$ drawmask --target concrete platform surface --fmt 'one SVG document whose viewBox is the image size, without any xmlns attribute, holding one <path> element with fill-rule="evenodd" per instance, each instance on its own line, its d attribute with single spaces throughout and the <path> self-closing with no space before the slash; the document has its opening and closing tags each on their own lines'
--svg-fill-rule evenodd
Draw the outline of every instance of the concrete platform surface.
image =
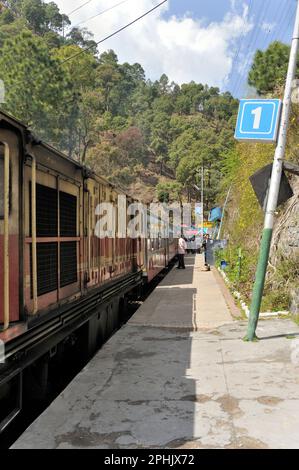
<svg viewBox="0 0 299 470">
<path fill-rule="evenodd" d="M 13 449 L 40 448 L 98 448 L 111 449 L 126 448 L 299 448 L 299 328 L 290 320 L 261 320 L 258 331 L 261 341 L 257 343 L 246 343 L 241 340 L 246 331 L 246 322 L 232 321 L 225 292 L 214 273 L 202 271 L 202 257 L 187 257 L 187 268 L 184 272 L 173 269 L 127 325 L 116 334 L 52 404 L 29 428 L 14 445 Z"/>
<path fill-rule="evenodd" d="M 238 322 L 209 330 L 189 332 L 128 325 L 112 338 L 89 364 L 56 400 L 21 437 L 12 448 L 17 449 L 41 449 L 101 448 L 105 449 L 134 448 L 299 448 L 299 349 L 298 345 L 299 329 L 291 320 L 271 320 L 260 322 L 258 333 L 262 340 L 258 343 L 244 343 L 241 339 L 246 329 L 245 322 Z"/>
<path fill-rule="evenodd" d="M 203 255 L 192 256 L 186 256 L 186 270 L 178 270 L 174 268 L 164 279 L 147 300 L 140 308 L 129 322 L 130 325 L 141 326 L 148 326 L 178 328 L 193 331 L 203 328 L 217 327 L 232 322 L 232 316 L 220 286 L 216 279 L 213 271 L 208 272 L 204 270 L 204 260 Z"/>
</svg>

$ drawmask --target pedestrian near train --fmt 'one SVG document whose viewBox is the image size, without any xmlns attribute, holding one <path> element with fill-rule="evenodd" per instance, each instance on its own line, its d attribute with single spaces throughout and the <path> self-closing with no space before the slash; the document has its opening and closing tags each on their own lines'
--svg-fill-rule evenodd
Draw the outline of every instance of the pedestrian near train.
<svg viewBox="0 0 299 470">
<path fill-rule="evenodd" d="M 208 266 L 208 252 L 210 245 L 210 236 L 209 234 L 205 234 L 203 242 L 202 247 L 204 251 L 205 266 Z"/>
<path fill-rule="evenodd" d="M 185 260 L 184 260 L 187 248 L 187 244 L 183 236 L 181 236 L 178 243 L 178 259 L 179 263 L 177 269 L 185 269 Z"/>
</svg>

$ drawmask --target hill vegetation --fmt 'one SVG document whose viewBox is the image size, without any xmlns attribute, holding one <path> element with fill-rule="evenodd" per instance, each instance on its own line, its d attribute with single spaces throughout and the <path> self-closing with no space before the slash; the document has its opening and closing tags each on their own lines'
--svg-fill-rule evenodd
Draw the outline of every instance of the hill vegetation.
<svg viewBox="0 0 299 470">
<path fill-rule="evenodd" d="M 191 199 L 196 196 L 193 184 L 198 183 L 198 171 L 202 164 L 206 166 L 207 209 L 215 203 L 222 176 L 222 164 L 225 153 L 233 147 L 233 130 L 238 102 L 228 93 L 220 93 L 219 89 L 193 82 L 181 85 L 169 81 L 166 75 L 154 82 L 147 80 L 141 64 L 119 63 L 117 56 L 111 49 L 98 56 L 96 44 L 87 29 L 71 28 L 69 18 L 61 14 L 55 2 L 46 4 L 39 0 L 12 0 L 2 2 L 0 9 L 0 70 L 6 89 L 5 109 L 30 125 L 39 136 L 83 163 L 87 163 L 114 182 L 139 193 L 139 197 L 150 200 L 157 197 L 165 201 L 179 197 Z M 81 53 L 83 48 L 89 48 L 88 52 Z"/>
<path fill-rule="evenodd" d="M 272 161 L 274 146 L 255 144 L 236 144 L 233 138 L 238 102 L 229 92 L 221 93 L 219 89 L 195 82 L 179 85 L 170 81 L 165 73 L 156 81 L 147 80 L 141 64 L 120 63 L 114 51 L 108 50 L 100 55 L 91 33 L 85 29 L 71 27 L 71 20 L 61 13 L 55 2 L 45 3 L 41 0 L 0 0 L 0 77 L 4 82 L 6 91 L 4 109 L 29 125 L 38 135 L 75 159 L 94 168 L 101 175 L 122 186 L 144 201 L 194 200 L 199 197 L 195 186 L 200 183 L 199 168 L 205 166 L 206 212 L 216 204 L 223 204 L 229 189 L 230 197 L 225 219 L 223 235 L 229 239 L 229 249 L 221 255 L 228 260 L 230 277 L 249 302 L 258 252 L 263 215 L 249 182 L 249 177 L 258 169 Z M 286 246 L 276 232 L 272 254 L 273 261 L 268 273 L 266 294 L 263 309 L 284 309 L 289 307 L 292 292 L 298 282 L 299 246 L 293 241 Z M 260 96 L 275 97 L 282 96 L 290 47 L 275 41 L 264 51 L 257 51 L 247 82 Z M 298 105 L 294 104 L 287 151 L 289 160 L 299 162 L 298 134 L 299 130 Z M 278 228 L 284 232 L 284 240 L 288 239 L 288 223 L 299 234 L 298 216 L 289 221 L 290 205 L 279 208 Z M 239 277 L 238 252 L 242 249 L 242 269 Z M 291 212 L 298 215 L 298 206 Z"/>
</svg>

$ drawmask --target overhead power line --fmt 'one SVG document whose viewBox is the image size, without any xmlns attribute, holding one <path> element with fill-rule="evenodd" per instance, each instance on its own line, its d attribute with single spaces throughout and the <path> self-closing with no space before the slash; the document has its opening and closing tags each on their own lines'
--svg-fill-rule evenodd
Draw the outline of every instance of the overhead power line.
<svg viewBox="0 0 299 470">
<path fill-rule="evenodd" d="M 249 71 L 250 63 L 252 62 L 254 55 L 259 43 L 262 50 L 273 41 L 276 35 L 280 36 L 281 38 L 285 35 L 287 27 L 286 22 L 290 14 L 291 17 L 290 22 L 292 21 L 292 16 L 294 15 L 293 8 L 289 8 L 288 3 L 289 5 L 290 0 L 282 0 L 272 13 L 274 23 L 269 29 L 269 31 L 264 31 L 266 39 L 260 40 L 263 33 L 262 26 L 266 20 L 268 12 L 271 7 L 271 2 L 269 0 L 260 5 L 260 8 L 256 16 L 257 18 L 257 25 L 251 32 L 246 48 L 253 52 L 248 54 L 248 56 L 243 65 L 243 71 L 235 79 L 232 88 L 232 94 L 237 95 L 239 94 L 247 82 L 247 76 Z"/>
<path fill-rule="evenodd" d="M 157 9 L 167 2 L 169 0 L 164 0 L 157 5 L 140 16 L 134 20 L 104 38 L 99 41 L 98 40 L 95 44 L 98 45 L 113 37 L 119 33 L 126 29 Z M 60 63 L 63 64 L 69 61 L 90 50 L 94 47 L 94 43 L 92 45 L 69 57 Z"/>
<path fill-rule="evenodd" d="M 122 1 L 100 12 L 86 19 L 81 21 L 74 26 L 75 28 L 81 25 L 82 24 L 86 23 L 106 13 L 123 4 L 128 2 L 130 0 L 122 0 Z"/>
<path fill-rule="evenodd" d="M 73 14 L 81 9 L 88 4 L 92 2 L 90 1 L 94 1 L 93 0 L 89 0 L 85 2 L 70 12 L 66 14 L 68 15 L 66 16 L 69 16 Z"/>
<path fill-rule="evenodd" d="M 256 26 L 251 32 L 247 47 L 249 51 L 250 50 L 255 51 L 257 47 L 262 30 L 262 25 L 264 24 L 271 2 L 268 0 L 262 4 L 262 8 L 260 9 L 257 17 L 258 21 Z M 240 88 L 244 87 L 247 82 L 248 68 L 252 59 L 251 53 L 244 62 L 243 71 L 240 75 L 235 84 L 236 94 L 240 92 Z"/>
<path fill-rule="evenodd" d="M 232 68 L 228 78 L 229 81 L 231 77 L 234 69 L 235 63 L 237 66 L 237 63 L 239 56 L 240 55 L 244 39 L 244 38 L 247 34 L 246 32 L 245 35 L 242 36 L 240 40 L 239 45 L 237 49 L 233 58 L 232 64 Z M 249 21 L 250 21 L 252 9 L 253 7 L 253 0 L 250 0 L 250 2 L 248 8 L 248 17 Z M 245 17 L 244 20 L 244 27 L 246 26 L 245 21 Z"/>
</svg>

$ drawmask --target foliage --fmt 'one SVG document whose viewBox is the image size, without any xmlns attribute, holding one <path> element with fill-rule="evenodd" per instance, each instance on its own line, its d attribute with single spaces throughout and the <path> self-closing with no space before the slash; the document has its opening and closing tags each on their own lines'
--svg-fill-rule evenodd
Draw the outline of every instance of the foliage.
<svg viewBox="0 0 299 470">
<path fill-rule="evenodd" d="M 96 44 L 88 30 L 75 27 L 71 29 L 69 19 L 61 13 L 54 2 L 46 3 L 41 0 L 13 0 L 4 2 L 0 11 L 0 59 L 1 75 L 7 90 L 5 109 L 30 125 L 36 133 L 72 157 L 91 166 L 113 181 L 128 186 L 137 178 L 159 172 L 161 185 L 157 187 L 156 198 L 198 198 L 198 193 L 194 188 L 199 182 L 199 168 L 205 164 L 206 196 L 206 209 L 210 208 L 215 202 L 223 174 L 222 166 L 225 152 L 232 149 L 234 145 L 232 133 L 238 102 L 228 93 L 220 93 L 220 89 L 193 82 L 180 86 L 170 81 L 165 73 L 155 82 L 146 79 L 144 70 L 140 64 L 120 63 L 114 51 L 108 50 L 98 56 Z M 83 48 L 90 48 L 83 54 L 79 54 Z"/>
<path fill-rule="evenodd" d="M 64 25 L 69 25 L 71 20 L 65 15 L 61 14 L 58 7 L 54 2 L 46 3 L 41 0 L 12 0 L 4 2 L 8 8 L 5 14 L 7 17 L 9 11 L 10 17 L 21 17 L 25 19 L 28 26 L 34 33 L 41 35 L 49 31 L 62 32 Z"/>
<path fill-rule="evenodd" d="M 157 193 L 158 201 L 162 203 L 169 203 L 181 201 L 183 188 L 181 184 L 178 182 L 162 182 L 157 185 Z"/>
<path fill-rule="evenodd" d="M 40 129 L 47 128 L 50 123 L 52 129 L 55 129 L 55 123 L 57 112 L 57 103 L 62 103 L 63 97 L 63 90 L 67 85 L 62 72 L 57 63 L 51 56 L 42 38 L 35 36 L 30 31 L 25 31 L 10 39 L 6 40 L 0 52 L 0 69 L 5 85 L 6 92 L 5 97 L 6 101 L 5 108 L 21 120 L 34 127 L 37 123 Z"/>
<path fill-rule="evenodd" d="M 277 87 L 283 85 L 285 81 L 288 67 L 288 63 L 290 52 L 290 47 L 277 41 L 271 43 L 266 51 L 258 50 L 255 55 L 252 67 L 249 73 L 248 80 L 249 85 L 255 87 L 257 91 L 261 96 L 269 93 L 273 93 Z"/>
</svg>

